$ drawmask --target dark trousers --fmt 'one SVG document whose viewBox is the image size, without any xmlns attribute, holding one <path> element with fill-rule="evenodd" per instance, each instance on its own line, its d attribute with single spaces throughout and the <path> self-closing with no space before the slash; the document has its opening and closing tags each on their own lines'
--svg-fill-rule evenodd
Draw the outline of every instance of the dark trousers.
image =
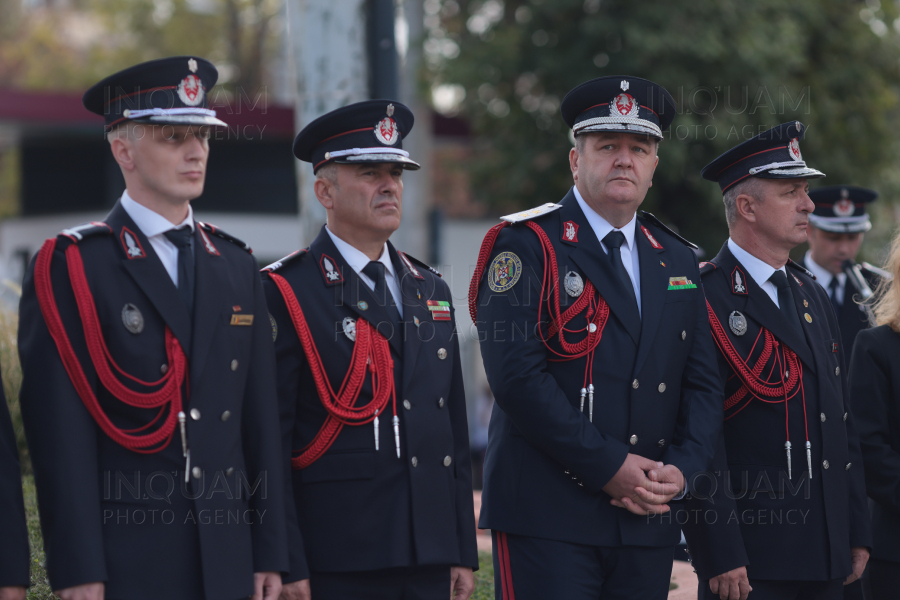
<svg viewBox="0 0 900 600">
<path fill-rule="evenodd" d="M 869 600 L 896 600 L 900 594 L 900 562 L 896 562 L 871 558 L 868 563 L 869 580 L 871 588 L 871 594 L 866 598 Z"/>
<path fill-rule="evenodd" d="M 750 578 L 751 591 L 748 600 L 843 600 L 843 580 L 827 581 L 779 581 L 754 579 Z M 708 581 L 699 581 L 698 600 L 719 600 L 719 595 L 711 593 Z"/>
<path fill-rule="evenodd" d="M 360 572 L 311 572 L 310 577 L 311 596 L 318 600 L 447 600 L 450 595 L 450 566 L 424 566 L 416 567 L 395 568 Z"/>
<path fill-rule="evenodd" d="M 494 531 L 492 535 L 495 585 L 495 600 L 653 600 L 665 600 L 668 595 L 674 552 L 673 547 L 598 547 L 503 533 Z"/>
</svg>

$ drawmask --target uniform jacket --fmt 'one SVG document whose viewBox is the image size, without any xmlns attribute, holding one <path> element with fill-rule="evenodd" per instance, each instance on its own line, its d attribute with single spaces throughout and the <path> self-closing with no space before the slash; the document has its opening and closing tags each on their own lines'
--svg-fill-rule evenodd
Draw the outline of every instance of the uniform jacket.
<svg viewBox="0 0 900 600">
<path fill-rule="evenodd" d="M 29 570 L 30 558 L 29 545 L 22 491 L 22 484 L 18 450 L 3 388 L 0 381 L 0 528 L 4 540 L 0 547 L 0 588 L 8 586 L 26 586 L 30 585 Z"/>
<path fill-rule="evenodd" d="M 900 563 L 900 362 L 900 335 L 886 325 L 859 332 L 850 363 L 849 380 L 865 469 L 866 491 L 872 501 L 872 557 Z"/>
<path fill-rule="evenodd" d="M 855 338 L 860 331 L 869 327 L 867 312 L 865 311 L 863 306 L 859 304 L 863 297 L 851 278 L 847 278 L 844 288 L 844 296 L 841 304 L 842 309 L 837 317 L 842 341 L 847 353 L 852 350 Z M 875 291 L 881 280 L 881 275 L 870 269 L 868 263 L 859 263 L 860 270 L 871 290 Z"/>
<path fill-rule="evenodd" d="M 504 532 L 582 544 L 656 546 L 675 545 L 679 539 L 679 525 L 670 519 L 646 519 L 610 505 L 610 497 L 601 491 L 631 453 L 678 466 L 687 477 L 707 468 L 721 421 L 722 399 L 713 368 L 714 356 L 694 252 L 648 217 L 639 217 L 635 239 L 640 261 L 642 317 L 640 328 L 628 328 L 620 318 L 630 303 L 587 219 L 570 190 L 560 209 L 533 219 L 548 235 L 558 260 L 560 311 L 577 300 L 565 291 L 564 281 L 570 271 L 593 284 L 607 301 L 611 312 L 591 364 L 595 390 L 593 422 L 589 420 L 589 406 L 580 412 L 580 390 L 585 382 L 586 358 L 557 362 L 536 334 L 545 335 L 546 325 L 535 326 L 547 317 L 547 301 L 541 302 L 544 253 L 535 233 L 521 223 L 502 228 L 487 263 L 502 252 L 514 253 L 522 263 L 522 277 L 506 292 L 490 291 L 486 274 L 479 286 L 477 322 L 485 370 L 496 401 L 490 422 L 480 526 Z M 567 341 L 583 340 L 587 322 L 582 312 L 568 326 Z M 670 279 L 687 278 L 694 287 L 670 290 Z M 557 336 L 552 348 L 560 350 Z"/>
<path fill-rule="evenodd" d="M 193 242 L 195 262 L 195 314 L 193 322 L 181 297 L 154 250 L 120 204 L 116 204 L 103 225 L 84 231 L 78 243 L 104 338 L 112 357 L 125 372 L 144 381 L 157 381 L 167 369 L 163 332 L 167 325 L 188 352 L 190 393 L 185 405 L 192 474 L 187 484 L 179 429 L 161 452 L 143 455 L 114 443 L 95 423 L 71 383 L 44 320 L 36 297 L 33 261 L 25 278 L 20 309 L 19 349 L 23 371 L 21 403 L 35 475 L 50 580 L 53 590 L 96 581 L 106 581 L 106 595 L 111 598 L 234 599 L 253 593 L 253 572 L 288 570 L 280 444 L 277 436 L 278 408 L 274 385 L 274 356 L 264 297 L 255 260 L 240 246 L 195 228 Z M 149 424 L 157 411 L 133 408 L 112 397 L 100 384 L 87 352 L 63 248 L 70 240 L 61 235 L 52 263 L 52 284 L 63 322 L 91 385 L 115 425 L 129 430 Z M 144 323 L 141 333 L 133 333 L 123 325 L 123 309 L 127 303 L 139 310 Z M 233 314 L 253 315 L 252 326 L 231 325 Z M 126 228 L 134 243 L 126 245 Z"/>
<path fill-rule="evenodd" d="M 843 344 L 827 292 L 800 266 L 791 262 L 786 270 L 803 331 L 801 335 L 725 246 L 711 262 L 703 265 L 703 286 L 709 303 L 738 354 L 753 368 L 764 345 L 760 328 L 766 328 L 780 342 L 796 353 L 802 370 L 802 390 L 789 400 L 787 418 L 784 402 L 765 402 L 749 396 L 728 409 L 713 468 L 687 506 L 690 517 L 683 529 L 701 581 L 746 564 L 750 578 L 774 580 L 840 580 L 850 574 L 850 547 L 871 545 L 858 440 L 848 394 Z M 728 400 L 741 386 L 729 363 L 717 352 L 719 373 Z M 781 381 L 775 361 L 776 349 L 761 372 L 774 383 Z M 810 479 L 805 446 L 806 434 L 802 393 L 805 397 L 812 472 Z M 786 418 L 792 443 L 791 472 L 788 478 L 785 444 L 787 440 Z M 740 317 L 736 315 L 735 328 L 728 321 L 735 312 L 742 314 L 746 332 L 738 336 Z"/>
<path fill-rule="evenodd" d="M 454 320 L 434 320 L 426 304 L 428 300 L 451 301 L 449 287 L 427 267 L 404 262 L 389 242 L 388 247 L 403 297 L 403 335 L 391 335 L 390 329 L 381 329 L 390 340 L 400 429 L 400 458 L 396 453 L 390 400 L 379 417 L 380 447 L 375 452 L 374 425 L 344 426 L 328 451 L 305 469 L 292 471 L 294 506 L 300 529 L 292 528 L 290 581 L 307 577 L 309 571 L 360 571 L 420 565 L 459 565 L 478 568 L 464 388 Z M 374 325 L 390 323 L 383 299 L 378 299 L 345 261 L 324 229 L 307 250 L 269 266 L 289 283 L 300 304 L 331 385 L 337 392 L 347 372 L 354 345 L 342 328 L 344 319 L 364 319 Z M 308 363 L 280 291 L 271 280 L 263 282 L 272 318 L 277 360 L 278 392 L 283 405 L 282 422 L 285 445 L 299 452 L 314 438 L 328 415 L 317 393 Z M 372 399 L 371 378 L 367 378 L 356 405 L 362 406 Z M 326 277 L 329 271 L 341 274 L 335 281 Z"/>
</svg>

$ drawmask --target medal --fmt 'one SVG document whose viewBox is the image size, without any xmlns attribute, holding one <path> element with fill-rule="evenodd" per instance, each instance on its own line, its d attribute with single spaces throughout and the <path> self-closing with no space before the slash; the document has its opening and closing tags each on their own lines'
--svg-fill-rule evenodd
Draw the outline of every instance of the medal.
<svg viewBox="0 0 900 600">
<path fill-rule="evenodd" d="M 577 272 L 570 271 L 565 275 L 564 286 L 567 294 L 572 297 L 578 297 L 583 293 L 584 285 L 582 278 Z"/>
<path fill-rule="evenodd" d="M 729 325 L 732 332 L 737 336 L 743 336 L 747 330 L 747 322 L 745 316 L 741 313 L 737 311 L 733 311 L 729 317 Z"/>
</svg>

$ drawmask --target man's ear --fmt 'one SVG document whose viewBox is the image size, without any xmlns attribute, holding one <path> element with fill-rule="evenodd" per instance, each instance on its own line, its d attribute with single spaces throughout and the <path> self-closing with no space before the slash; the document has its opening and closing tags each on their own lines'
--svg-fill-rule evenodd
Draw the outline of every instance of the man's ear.
<svg viewBox="0 0 900 600">
<path fill-rule="evenodd" d="M 750 222 L 756 222 L 757 220 L 756 209 L 759 204 L 756 198 L 748 194 L 739 194 L 735 200 L 735 207 L 738 216 Z"/>
<path fill-rule="evenodd" d="M 577 149 L 573 147 L 570 151 L 569 156 L 570 169 L 573 177 L 573 181 L 578 181 L 578 162 L 580 157 Z"/>
<path fill-rule="evenodd" d="M 334 203 L 334 184 L 326 178 L 318 177 L 314 183 L 314 192 L 317 199 L 326 210 L 332 210 Z"/>
<path fill-rule="evenodd" d="M 113 156 L 120 168 L 126 171 L 133 171 L 135 168 L 135 154 L 134 141 L 124 136 L 115 136 L 110 141 L 110 145 Z"/>
</svg>

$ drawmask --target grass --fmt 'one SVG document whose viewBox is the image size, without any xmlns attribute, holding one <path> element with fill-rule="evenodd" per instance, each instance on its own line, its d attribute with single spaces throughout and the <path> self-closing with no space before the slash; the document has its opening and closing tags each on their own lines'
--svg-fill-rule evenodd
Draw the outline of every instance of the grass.
<svg viewBox="0 0 900 600">
<path fill-rule="evenodd" d="M 28 600 L 50 600 L 54 599 L 44 566 L 45 560 L 39 520 L 35 487 L 32 476 L 24 476 L 23 485 L 26 516 L 31 552 L 31 584 L 27 596 Z"/>
<path fill-rule="evenodd" d="M 479 552 L 479 570 L 475 572 L 475 590 L 470 600 L 494 600 L 494 576 L 492 556 L 489 552 Z"/>
</svg>

